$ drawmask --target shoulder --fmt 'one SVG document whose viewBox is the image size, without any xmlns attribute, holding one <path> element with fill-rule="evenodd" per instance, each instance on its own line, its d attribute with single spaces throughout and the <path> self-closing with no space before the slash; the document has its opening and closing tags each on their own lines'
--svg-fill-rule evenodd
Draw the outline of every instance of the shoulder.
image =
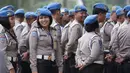
<svg viewBox="0 0 130 73">
<path fill-rule="evenodd" d="M 6 37 L 4 32 L 0 32 L 0 41 L 5 41 L 7 37 Z"/>
</svg>

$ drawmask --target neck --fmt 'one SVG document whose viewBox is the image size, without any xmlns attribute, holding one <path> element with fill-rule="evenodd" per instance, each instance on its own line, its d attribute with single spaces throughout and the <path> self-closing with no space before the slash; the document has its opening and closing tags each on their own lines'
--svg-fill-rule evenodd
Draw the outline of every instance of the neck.
<svg viewBox="0 0 130 73">
<path fill-rule="evenodd" d="M 44 30 L 49 31 L 49 27 L 44 27 L 43 26 Z"/>
</svg>

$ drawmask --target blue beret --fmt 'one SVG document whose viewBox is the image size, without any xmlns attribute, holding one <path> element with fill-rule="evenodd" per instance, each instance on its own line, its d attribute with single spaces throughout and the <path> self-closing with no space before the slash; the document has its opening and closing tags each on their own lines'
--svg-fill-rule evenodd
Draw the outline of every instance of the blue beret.
<svg viewBox="0 0 130 73">
<path fill-rule="evenodd" d="M 13 16 L 14 15 L 14 11 L 10 10 L 2 10 L 4 11 L 0 11 L 0 17 L 6 17 Z"/>
<path fill-rule="evenodd" d="M 86 17 L 84 21 L 84 26 L 91 24 L 97 21 L 97 15 L 90 15 Z"/>
<path fill-rule="evenodd" d="M 87 8 L 83 5 L 76 5 L 74 8 L 75 12 L 83 11 L 87 11 Z"/>
<path fill-rule="evenodd" d="M 69 13 L 69 10 L 66 8 L 62 8 L 61 11 L 62 14 L 64 12 Z"/>
<path fill-rule="evenodd" d="M 24 12 L 25 14 L 24 9 L 19 9 L 15 11 L 15 14 L 24 14 Z"/>
<path fill-rule="evenodd" d="M 125 11 L 130 11 L 130 5 L 126 5 L 123 9 Z"/>
<path fill-rule="evenodd" d="M 124 12 L 122 8 L 116 10 L 116 15 L 119 16 L 123 14 L 124 14 Z"/>
<path fill-rule="evenodd" d="M 0 11 L 5 10 L 14 10 L 14 6 L 10 5 L 6 5 L 8 6 L 5 6 L 0 9 Z"/>
<path fill-rule="evenodd" d="M 109 19 L 111 15 L 111 13 L 107 13 L 106 16 L 107 19 Z"/>
<path fill-rule="evenodd" d="M 50 10 L 59 10 L 61 8 L 61 4 L 56 2 L 57 3 L 51 3 L 46 7 Z"/>
<path fill-rule="evenodd" d="M 69 10 L 69 15 L 74 15 L 75 10 L 74 9 L 70 9 L 72 10 Z"/>
<path fill-rule="evenodd" d="M 44 8 L 38 8 L 36 12 L 38 15 L 39 16 L 51 16 L 52 15 L 50 11 L 48 9 Z"/>
<path fill-rule="evenodd" d="M 25 18 L 33 18 L 31 17 L 37 18 L 37 14 L 34 12 L 26 12 L 25 14 Z"/>
<path fill-rule="evenodd" d="M 127 17 L 130 17 L 130 10 L 127 14 Z"/>
<path fill-rule="evenodd" d="M 109 9 L 107 8 L 109 7 L 102 3 L 97 3 L 95 4 L 94 4 L 93 8 L 98 8 L 106 11 L 107 13 Z"/>
<path fill-rule="evenodd" d="M 113 6 L 112 8 L 112 12 L 117 12 L 115 11 L 121 8 L 122 7 L 118 6 Z"/>
</svg>

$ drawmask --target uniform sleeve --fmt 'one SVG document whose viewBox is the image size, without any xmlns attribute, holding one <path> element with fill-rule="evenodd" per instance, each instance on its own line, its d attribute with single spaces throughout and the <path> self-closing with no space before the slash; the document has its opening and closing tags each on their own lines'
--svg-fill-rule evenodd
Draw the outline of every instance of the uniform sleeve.
<svg viewBox="0 0 130 73">
<path fill-rule="evenodd" d="M 88 65 L 92 63 L 102 54 L 103 54 L 102 43 L 102 42 L 99 37 L 95 37 L 92 39 L 91 48 L 91 52 L 87 59 L 85 60 L 85 64 Z"/>
<path fill-rule="evenodd" d="M 61 42 L 62 49 L 65 50 L 65 46 L 68 40 L 68 28 L 64 28 L 62 33 Z M 63 50 L 63 52 L 64 52 L 64 51 Z"/>
<path fill-rule="evenodd" d="M 15 33 L 17 37 L 18 41 L 20 38 L 20 36 L 23 29 L 24 28 L 23 25 L 19 24 L 18 25 L 17 27 L 16 25 Z"/>
<path fill-rule="evenodd" d="M 113 45 L 115 39 L 116 39 L 118 29 L 117 31 L 116 28 L 112 30 L 111 35 L 111 39 L 109 45 L 111 47 L 110 51 L 112 49 L 112 45 Z"/>
<path fill-rule="evenodd" d="M 80 40 L 78 40 L 78 44 L 76 52 L 75 60 L 77 65 L 81 64 L 82 61 L 81 60 L 80 55 L 81 57 L 80 45 Z"/>
<path fill-rule="evenodd" d="M 23 37 L 20 37 L 19 41 L 18 48 L 21 54 L 28 51 L 29 48 L 28 43 L 28 34 L 24 35 L 21 36 Z"/>
<path fill-rule="evenodd" d="M 119 43 L 118 45 L 119 41 L 118 38 L 119 40 L 118 36 L 120 32 L 120 30 L 118 30 L 116 35 L 114 36 L 117 38 L 115 38 L 111 47 L 114 55 L 115 53 L 116 55 L 118 48 L 119 50 Z"/>
<path fill-rule="evenodd" d="M 8 44 L 6 36 L 5 37 L 4 33 L 1 33 L 0 36 L 0 48 L 3 52 L 4 50 L 5 57 L 6 65 L 8 69 L 9 70 L 13 68 L 13 67 L 11 63 L 7 58 L 6 49 Z"/>
<path fill-rule="evenodd" d="M 105 27 L 105 33 L 110 37 L 111 36 L 111 32 L 113 28 L 113 25 L 109 23 L 107 23 Z"/>
<path fill-rule="evenodd" d="M 72 50 L 72 47 L 74 44 L 79 38 L 81 36 L 80 27 L 79 25 L 76 25 L 72 27 L 71 34 L 69 36 L 68 42 L 65 48 L 66 51 L 70 50 L 71 48 Z"/>
<path fill-rule="evenodd" d="M 38 35 L 37 31 L 32 31 L 30 34 L 29 38 L 29 42 L 30 54 L 30 59 L 31 65 L 30 65 L 32 72 L 37 72 L 37 58 L 36 57 L 37 53 L 36 55 L 37 49 L 37 48 Z"/>
<path fill-rule="evenodd" d="M 55 52 L 56 50 L 55 56 L 56 54 L 56 61 L 59 71 L 59 72 L 63 72 L 63 59 L 61 45 L 61 30 L 59 26 L 54 27 L 56 28 L 56 39 L 55 39 L 57 44 L 56 48 Z"/>
</svg>

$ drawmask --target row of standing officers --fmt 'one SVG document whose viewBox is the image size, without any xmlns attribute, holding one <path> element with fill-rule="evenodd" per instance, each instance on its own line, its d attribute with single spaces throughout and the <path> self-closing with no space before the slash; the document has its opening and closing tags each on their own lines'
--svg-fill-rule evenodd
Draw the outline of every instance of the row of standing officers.
<svg viewBox="0 0 130 73">
<path fill-rule="evenodd" d="M 119 6 L 113 6 L 111 14 L 106 12 L 110 11 L 106 5 L 102 3 L 98 3 L 94 4 L 93 9 L 93 15 L 88 15 L 86 7 L 82 5 L 76 5 L 73 10 L 68 11 L 66 8 L 61 9 L 61 3 L 51 3 L 46 6 L 37 9 L 36 13 L 32 12 L 27 12 L 25 15 L 23 9 L 19 9 L 14 12 L 14 8 L 11 4 L 0 9 L 0 22 L 1 26 L 0 31 L 0 58 L 3 58 L 0 64 L 0 73 L 104 73 L 130 73 L 130 54 L 129 35 L 130 31 L 129 26 L 130 18 L 129 20 L 130 14 L 130 6 L 128 5 L 123 8 Z M 27 23 L 23 22 L 24 21 L 24 15 Z M 108 20 L 105 20 L 107 15 Z"/>
</svg>

